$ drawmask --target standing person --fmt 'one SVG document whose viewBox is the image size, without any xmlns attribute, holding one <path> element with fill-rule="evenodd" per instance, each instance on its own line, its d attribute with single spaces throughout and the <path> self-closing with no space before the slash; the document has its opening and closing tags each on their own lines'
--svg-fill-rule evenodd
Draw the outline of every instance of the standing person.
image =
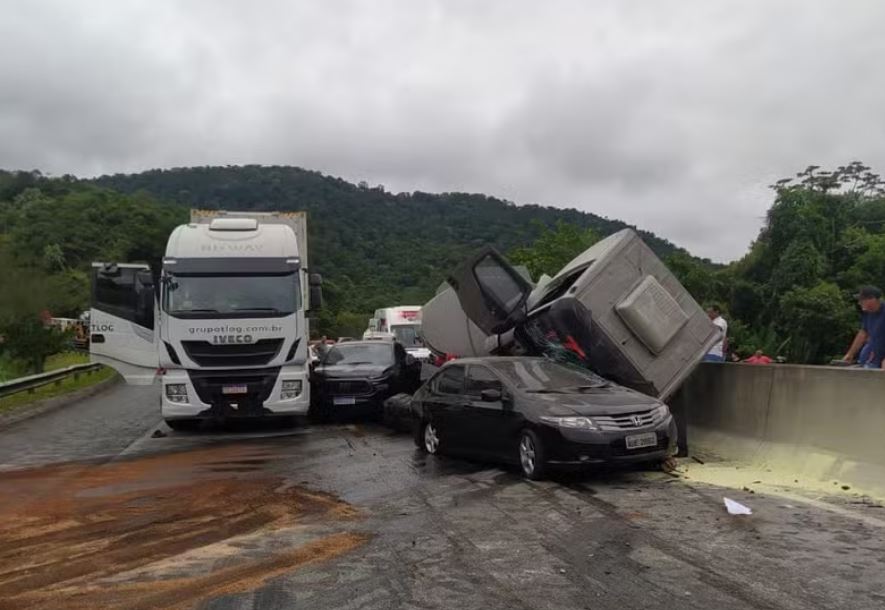
<svg viewBox="0 0 885 610">
<path fill-rule="evenodd" d="M 862 312 L 861 327 L 844 357 L 846 362 L 853 362 L 855 357 L 864 345 L 868 344 L 868 350 L 864 350 L 863 360 L 858 363 L 865 368 L 876 369 L 885 369 L 885 305 L 882 301 L 882 293 L 880 289 L 874 286 L 863 286 L 856 296 Z"/>
<path fill-rule="evenodd" d="M 724 362 L 727 351 L 727 331 L 728 325 L 725 319 L 721 315 L 721 311 L 719 305 L 712 305 L 707 310 L 708 316 L 714 325 L 718 327 L 721 331 L 721 338 L 709 351 L 703 358 L 704 361 L 719 362 Z"/>
</svg>

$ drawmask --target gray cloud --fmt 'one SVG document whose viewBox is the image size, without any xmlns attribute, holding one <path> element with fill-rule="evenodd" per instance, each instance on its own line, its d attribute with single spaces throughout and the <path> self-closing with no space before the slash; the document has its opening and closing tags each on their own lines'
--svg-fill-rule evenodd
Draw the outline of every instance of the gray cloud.
<svg viewBox="0 0 885 610">
<path fill-rule="evenodd" d="M 0 33 L 0 166 L 85 175 L 179 165 L 270 163 L 298 165 L 399 190 L 472 190 L 526 202 L 575 207 L 637 224 L 705 256 L 724 261 L 741 255 L 754 237 L 771 199 L 765 185 L 810 163 L 835 165 L 858 157 L 884 172 L 885 78 L 878 64 L 885 53 L 885 39 L 880 34 L 885 6 L 877 2 L 630 2 L 494 2 L 389 0 L 378 2 L 195 1 L 81 2 L 7 1 Z"/>
</svg>

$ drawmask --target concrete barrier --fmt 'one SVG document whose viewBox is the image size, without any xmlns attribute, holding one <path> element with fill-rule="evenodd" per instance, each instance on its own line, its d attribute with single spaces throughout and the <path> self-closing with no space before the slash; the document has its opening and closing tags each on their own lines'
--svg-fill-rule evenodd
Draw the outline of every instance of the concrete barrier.
<svg viewBox="0 0 885 610">
<path fill-rule="evenodd" d="M 788 470 L 799 476 L 825 481 L 837 481 L 881 495 L 885 493 L 885 372 L 843 368 L 795 365 L 754 365 L 704 363 L 692 374 L 673 401 L 674 411 L 685 413 L 688 425 L 688 438 L 691 451 L 710 451 L 728 458 L 749 461 L 759 467 Z"/>
</svg>

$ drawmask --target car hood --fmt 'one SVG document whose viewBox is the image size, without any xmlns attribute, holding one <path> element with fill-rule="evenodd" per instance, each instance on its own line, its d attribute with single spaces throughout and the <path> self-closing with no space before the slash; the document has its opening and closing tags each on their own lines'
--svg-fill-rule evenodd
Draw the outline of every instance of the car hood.
<svg viewBox="0 0 885 610">
<path fill-rule="evenodd" d="M 334 365 L 322 365 L 317 367 L 315 371 L 318 375 L 328 378 L 366 378 L 379 376 L 394 365 L 370 364 L 336 364 Z"/>
<path fill-rule="evenodd" d="M 523 393 L 525 399 L 542 408 L 545 414 L 557 416 L 584 415 L 588 416 L 597 415 L 615 415 L 650 409 L 663 404 L 660 400 L 615 384 L 604 387 L 587 390 L 580 393 Z"/>
</svg>

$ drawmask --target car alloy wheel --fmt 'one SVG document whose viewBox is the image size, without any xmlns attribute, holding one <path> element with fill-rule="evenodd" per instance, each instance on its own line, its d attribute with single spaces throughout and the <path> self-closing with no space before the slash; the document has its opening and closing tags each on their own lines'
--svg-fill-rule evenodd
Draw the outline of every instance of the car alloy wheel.
<svg viewBox="0 0 885 610">
<path fill-rule="evenodd" d="M 424 448 L 428 454 L 437 454 L 439 449 L 440 441 L 438 432 L 433 423 L 427 422 L 424 428 Z"/>
<path fill-rule="evenodd" d="M 536 465 L 536 450 L 532 437 L 524 433 L 520 441 L 519 452 L 520 461 L 523 471 L 526 476 L 531 478 L 535 471 Z"/>
<path fill-rule="evenodd" d="M 546 451 L 542 440 L 537 433 L 529 429 L 525 429 L 520 436 L 518 447 L 519 460 L 521 468 L 525 477 L 531 480 L 539 480 L 544 478 L 547 469 L 546 458 Z"/>
</svg>

